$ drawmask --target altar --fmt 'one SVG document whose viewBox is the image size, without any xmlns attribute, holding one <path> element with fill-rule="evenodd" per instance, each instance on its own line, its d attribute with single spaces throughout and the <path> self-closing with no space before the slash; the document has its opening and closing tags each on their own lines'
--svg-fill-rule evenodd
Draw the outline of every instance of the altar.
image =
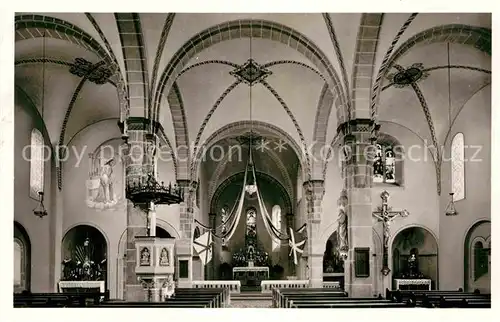
<svg viewBox="0 0 500 322">
<path fill-rule="evenodd" d="M 105 281 L 60 281 L 58 284 L 59 289 L 57 290 L 61 293 L 70 292 L 96 292 L 105 293 Z"/>
<path fill-rule="evenodd" d="M 396 290 L 431 290 L 431 279 L 394 279 L 394 286 Z"/>
<path fill-rule="evenodd" d="M 260 286 L 260 281 L 269 279 L 269 267 L 264 267 L 248 266 L 246 267 L 233 267 L 233 280 L 237 280 L 241 282 L 241 285 L 246 286 Z"/>
</svg>

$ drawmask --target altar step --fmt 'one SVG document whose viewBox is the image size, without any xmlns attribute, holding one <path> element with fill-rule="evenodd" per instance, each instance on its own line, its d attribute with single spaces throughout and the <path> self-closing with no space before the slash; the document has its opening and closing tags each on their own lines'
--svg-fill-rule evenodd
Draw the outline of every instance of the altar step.
<svg viewBox="0 0 500 322">
<path fill-rule="evenodd" d="M 250 292 L 242 292 L 238 294 L 231 294 L 231 303 L 230 308 L 270 308 L 272 305 L 272 294 L 267 293 L 255 292 Z"/>
</svg>

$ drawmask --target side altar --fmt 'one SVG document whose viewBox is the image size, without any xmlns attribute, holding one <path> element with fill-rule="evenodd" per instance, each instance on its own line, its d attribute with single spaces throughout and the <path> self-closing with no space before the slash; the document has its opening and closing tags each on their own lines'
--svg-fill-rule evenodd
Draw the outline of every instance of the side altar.
<svg viewBox="0 0 500 322">
<path fill-rule="evenodd" d="M 101 249 L 96 249 L 96 245 L 92 243 L 89 237 L 84 240 L 83 245 L 76 245 L 73 249 L 69 250 L 70 255 L 62 261 L 62 277 L 58 284 L 58 292 L 62 293 L 69 292 L 96 292 L 105 293 L 106 289 L 106 260 Z"/>
</svg>

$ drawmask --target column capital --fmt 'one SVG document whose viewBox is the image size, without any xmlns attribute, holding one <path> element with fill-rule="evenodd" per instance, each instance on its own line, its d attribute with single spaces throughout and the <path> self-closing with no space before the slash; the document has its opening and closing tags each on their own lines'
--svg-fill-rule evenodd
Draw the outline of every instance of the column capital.
<svg viewBox="0 0 500 322">
<path fill-rule="evenodd" d="M 216 214 L 217 213 L 210 213 L 208 214 L 209 216 L 210 221 L 213 217 L 215 220 Z"/>
<path fill-rule="evenodd" d="M 324 186 L 324 180 L 311 180 L 303 182 L 303 186 L 306 191 L 306 196 L 307 198 L 316 197 L 321 197 L 323 196 L 325 191 Z"/>
<path fill-rule="evenodd" d="M 370 133 L 380 128 L 380 125 L 376 124 L 374 120 L 370 119 L 356 118 L 340 124 L 337 128 L 337 133 L 345 135 L 350 133 L 361 132 L 366 132 Z"/>
</svg>

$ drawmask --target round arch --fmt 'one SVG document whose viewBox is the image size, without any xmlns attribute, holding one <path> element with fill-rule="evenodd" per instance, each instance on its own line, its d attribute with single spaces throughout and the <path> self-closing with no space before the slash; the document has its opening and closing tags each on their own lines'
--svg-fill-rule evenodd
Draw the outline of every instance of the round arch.
<svg viewBox="0 0 500 322">
<path fill-rule="evenodd" d="M 491 225 L 490 227 L 488 236 L 474 236 L 476 229 L 483 225 L 491 224 L 491 220 L 483 218 L 475 221 L 473 224 L 468 227 L 463 238 L 463 247 L 464 269 L 464 291 L 471 291 L 470 287 L 471 282 L 471 278 L 472 272 L 474 268 L 471 262 L 471 250 L 474 245 L 474 242 L 479 240 L 484 244 L 482 245 L 488 247 L 485 245 L 488 240 L 491 244 Z"/>
<path fill-rule="evenodd" d="M 67 228 L 63 235 L 61 242 L 61 258 L 66 261 L 70 259 L 74 261 L 83 261 L 83 258 L 78 257 L 88 255 L 90 260 L 99 265 L 105 262 L 105 265 L 103 278 L 105 282 L 105 287 L 107 290 L 110 278 L 109 273 L 109 258 L 109 239 L 101 228 L 94 224 L 90 223 L 78 223 Z M 90 246 L 89 253 L 85 254 L 82 253 L 80 248 L 88 239 Z M 69 276 L 64 276 L 67 274 L 65 267 L 62 274 L 65 278 L 72 278 Z"/>
<path fill-rule="evenodd" d="M 430 278 L 433 284 L 433 289 L 438 289 L 439 267 L 438 269 L 439 259 L 439 246 L 438 239 L 434 232 L 429 228 L 420 224 L 410 224 L 402 227 L 395 232 L 391 237 L 388 244 L 390 245 L 388 252 L 389 258 L 393 258 L 389 265 L 392 271 L 392 277 L 396 276 L 405 272 L 400 263 L 411 253 L 413 249 L 417 250 L 420 260 L 419 270 L 426 278 Z M 408 238 L 403 234 L 406 232 L 410 233 L 413 229 L 415 234 L 420 234 L 406 242 L 403 242 L 403 238 Z"/>
<path fill-rule="evenodd" d="M 246 171 L 240 171 L 230 176 L 221 183 L 217 188 L 213 196 L 210 201 L 210 207 L 211 213 L 217 213 L 217 209 L 216 209 L 220 196 L 225 189 L 231 184 L 235 182 L 242 182 Z M 285 187 L 276 179 L 272 176 L 264 172 L 256 171 L 257 180 L 261 179 L 273 185 L 279 189 L 281 195 L 285 205 L 285 209 L 286 213 L 293 213 L 293 209 L 290 197 Z"/>
<path fill-rule="evenodd" d="M 14 220 L 14 235 L 13 233 L 14 241 L 14 292 L 16 293 L 21 292 L 25 290 L 30 291 L 31 287 L 31 243 L 29 235 L 27 231 L 22 224 Z M 17 284 L 16 277 L 19 279 Z"/>
</svg>

